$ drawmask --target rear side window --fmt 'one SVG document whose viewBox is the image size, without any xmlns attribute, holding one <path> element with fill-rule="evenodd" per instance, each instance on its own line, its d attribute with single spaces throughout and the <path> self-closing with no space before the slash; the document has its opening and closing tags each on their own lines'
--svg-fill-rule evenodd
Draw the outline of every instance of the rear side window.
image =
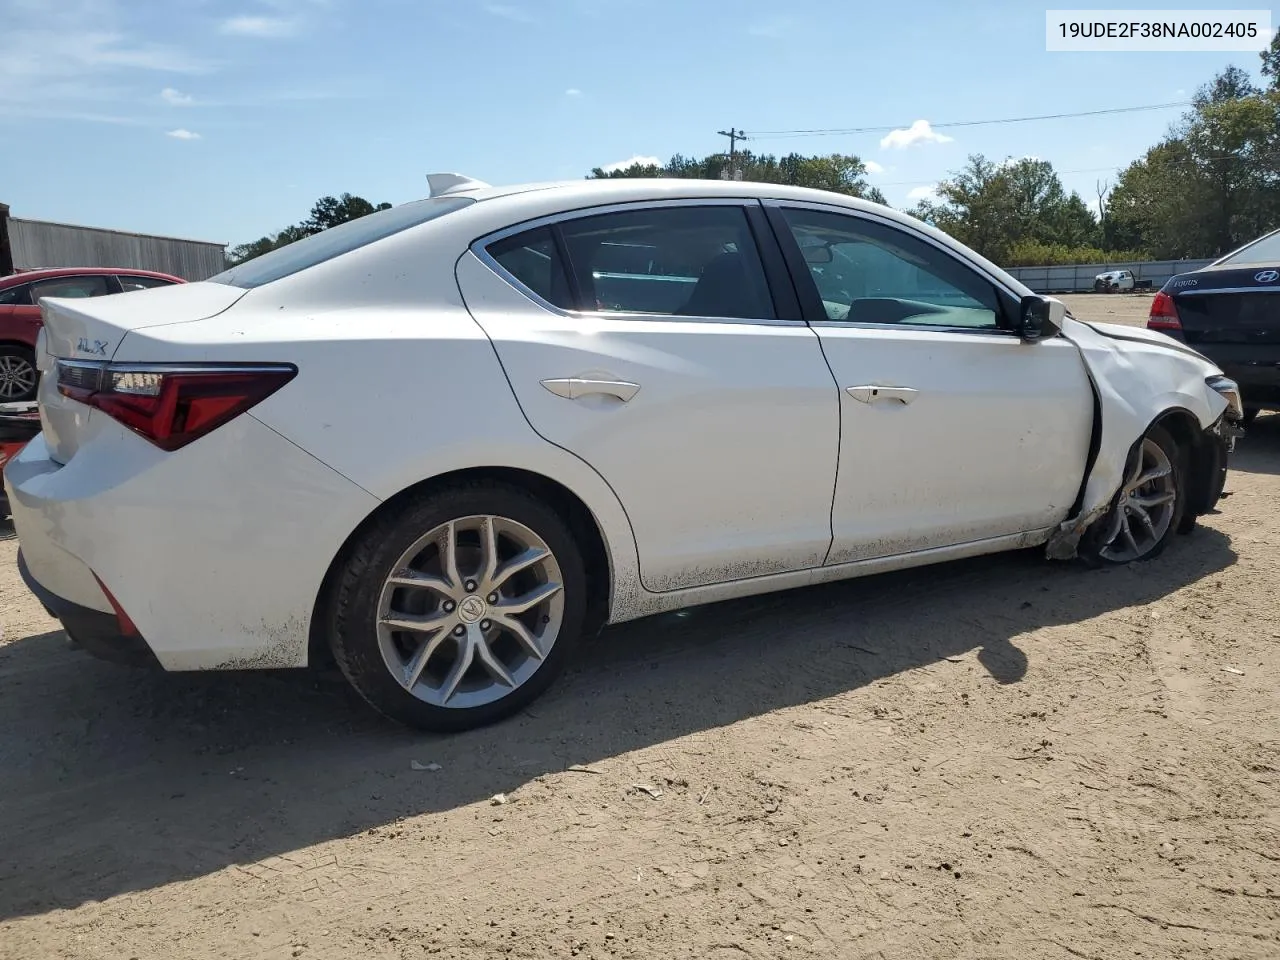
<svg viewBox="0 0 1280 960">
<path fill-rule="evenodd" d="M 735 205 L 683 206 L 654 207 L 580 218 L 560 224 L 565 247 L 584 301 L 598 311 L 734 319 L 776 319 L 776 315 L 760 256 L 743 208 Z"/>
<path fill-rule="evenodd" d="M 211 277 L 211 281 L 244 288 L 254 288 L 291 275 L 462 208 L 477 201 L 464 197 L 440 197 L 410 202 L 391 209 L 373 213 L 328 229 L 284 246 Z"/>
<path fill-rule="evenodd" d="M 143 276 L 119 275 L 117 278 L 122 286 L 123 292 L 129 292 L 171 285 L 171 281 L 163 280 L 158 278 Z"/>
<path fill-rule="evenodd" d="M 508 272 L 533 293 L 545 301 L 563 309 L 571 309 L 575 306 L 564 265 L 560 256 L 550 227 L 541 227 L 497 241 L 486 248 L 488 253 Z"/>
<path fill-rule="evenodd" d="M 30 287 L 32 301 L 36 302 L 45 297 L 70 298 L 88 298 L 106 295 L 112 292 L 108 285 L 108 277 L 101 275 L 56 278 L 32 283 Z"/>
<path fill-rule="evenodd" d="M 1272 265 L 1280 263 L 1280 230 L 1263 237 L 1238 252 L 1223 259 L 1222 263 L 1242 266 L 1255 265 Z"/>
<path fill-rule="evenodd" d="M 32 305 L 29 296 L 29 285 L 24 284 L 6 289 L 0 291 L 0 306 L 27 306 Z"/>
<path fill-rule="evenodd" d="M 562 308 L 596 312 L 740 319 L 774 319 L 776 314 L 756 245 L 743 208 L 734 205 L 654 207 L 578 218 L 538 228 L 489 244 L 485 250 L 512 276 L 543 300 Z"/>
</svg>

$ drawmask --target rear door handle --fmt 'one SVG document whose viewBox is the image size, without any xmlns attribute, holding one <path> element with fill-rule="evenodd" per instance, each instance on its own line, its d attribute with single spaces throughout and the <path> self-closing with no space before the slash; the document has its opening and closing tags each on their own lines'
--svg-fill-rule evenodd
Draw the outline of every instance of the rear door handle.
<svg viewBox="0 0 1280 960">
<path fill-rule="evenodd" d="M 604 380 L 581 378 L 560 378 L 541 380 L 542 386 L 550 392 L 563 398 L 574 400 L 591 395 L 607 395 L 615 397 L 625 403 L 631 400 L 640 390 L 640 385 L 632 382 L 619 380 Z"/>
<path fill-rule="evenodd" d="M 870 404 L 880 401 L 898 401 L 905 405 L 911 403 L 919 393 L 916 389 L 908 387 L 887 386 L 879 385 L 864 385 L 862 386 L 851 386 L 846 389 L 850 396 L 861 402 Z"/>
</svg>

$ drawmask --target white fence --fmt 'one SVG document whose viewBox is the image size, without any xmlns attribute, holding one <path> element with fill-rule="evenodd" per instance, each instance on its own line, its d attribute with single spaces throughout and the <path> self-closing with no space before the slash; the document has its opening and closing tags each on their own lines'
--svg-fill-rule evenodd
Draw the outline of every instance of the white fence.
<svg viewBox="0 0 1280 960">
<path fill-rule="evenodd" d="M 1092 292 L 1097 274 L 1116 270 L 1130 270 L 1137 281 L 1150 281 L 1151 289 L 1157 290 L 1172 276 L 1196 270 L 1214 261 L 1208 259 L 1180 260 L 1063 265 L 1057 266 L 1030 266 L 1007 268 L 1007 272 L 1038 293 Z"/>
</svg>

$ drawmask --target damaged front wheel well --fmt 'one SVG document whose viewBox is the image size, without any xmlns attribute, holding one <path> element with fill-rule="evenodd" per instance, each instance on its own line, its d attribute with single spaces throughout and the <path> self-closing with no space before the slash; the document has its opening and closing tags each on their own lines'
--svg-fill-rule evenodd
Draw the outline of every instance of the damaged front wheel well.
<svg viewBox="0 0 1280 960">
<path fill-rule="evenodd" d="M 1193 528 L 1197 517 L 1211 510 L 1221 490 L 1221 477 L 1225 470 L 1225 457 L 1219 450 L 1212 437 L 1204 431 L 1196 417 L 1189 411 L 1182 408 L 1174 408 L 1163 413 L 1153 422 L 1152 427 L 1159 426 L 1166 430 L 1177 444 L 1186 485 L 1185 493 L 1186 505 L 1178 533 L 1188 533 Z"/>
</svg>

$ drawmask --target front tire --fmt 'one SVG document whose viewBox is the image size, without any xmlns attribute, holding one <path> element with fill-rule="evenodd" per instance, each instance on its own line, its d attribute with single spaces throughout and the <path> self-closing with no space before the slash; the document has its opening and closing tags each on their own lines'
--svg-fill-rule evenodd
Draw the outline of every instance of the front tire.
<svg viewBox="0 0 1280 960">
<path fill-rule="evenodd" d="M 586 607 L 586 579 L 580 550 L 564 521 L 546 504 L 519 488 L 495 482 L 481 481 L 450 487 L 393 509 L 366 528 L 346 556 L 333 588 L 329 626 L 334 659 L 351 684 L 376 709 L 393 720 L 428 731 L 453 732 L 489 724 L 518 712 L 544 692 L 569 663 L 581 637 Z"/>
<path fill-rule="evenodd" d="M 39 377 L 34 353 L 25 347 L 14 345 L 1 345 L 0 350 L 0 403 L 29 401 L 36 397 Z"/>
<path fill-rule="evenodd" d="M 1122 484 L 1107 513 L 1090 527 L 1081 546 L 1081 554 L 1090 560 L 1111 564 L 1122 564 L 1153 559 L 1163 551 L 1172 537 L 1181 527 L 1185 511 L 1184 458 L 1172 436 L 1162 427 L 1154 425 L 1130 451 Z"/>
</svg>

